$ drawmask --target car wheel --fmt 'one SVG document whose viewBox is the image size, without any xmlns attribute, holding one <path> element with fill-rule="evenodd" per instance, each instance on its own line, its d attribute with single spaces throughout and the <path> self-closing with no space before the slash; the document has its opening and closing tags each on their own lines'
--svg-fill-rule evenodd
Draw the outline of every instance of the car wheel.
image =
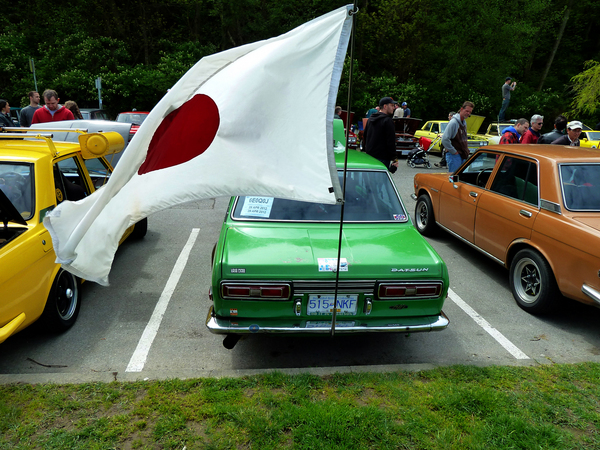
<svg viewBox="0 0 600 450">
<path fill-rule="evenodd" d="M 133 230 L 130 236 L 134 239 L 140 239 L 144 238 L 147 233 L 148 223 L 147 218 L 145 218 L 140 221 L 136 223 Z"/>
<path fill-rule="evenodd" d="M 518 305 L 524 310 L 533 314 L 539 314 L 551 311 L 557 304 L 560 296 L 554 276 L 548 262 L 536 251 L 529 249 L 523 249 L 518 252 L 512 261 L 510 268 L 510 286 L 514 297 Z"/>
<path fill-rule="evenodd" d="M 79 313 L 81 302 L 81 297 L 80 280 L 75 276 L 69 272 L 61 268 L 58 273 L 54 281 L 42 315 L 42 321 L 48 331 L 57 332 L 64 331 L 72 326 L 75 322 Z"/>
<path fill-rule="evenodd" d="M 430 236 L 434 235 L 438 225 L 435 222 L 432 203 L 428 195 L 424 194 L 417 199 L 415 210 L 415 221 L 418 231 L 425 236 Z"/>
</svg>

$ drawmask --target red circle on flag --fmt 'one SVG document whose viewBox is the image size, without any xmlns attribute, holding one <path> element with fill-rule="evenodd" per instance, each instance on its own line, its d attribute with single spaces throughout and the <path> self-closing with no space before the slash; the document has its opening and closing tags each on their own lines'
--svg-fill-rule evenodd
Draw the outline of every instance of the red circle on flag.
<svg viewBox="0 0 600 450">
<path fill-rule="evenodd" d="M 216 135 L 220 122 L 219 110 L 213 99 L 204 94 L 198 94 L 169 114 L 162 122 L 156 130 L 150 142 L 146 159 L 137 171 L 139 175 L 185 163 L 200 155 L 210 147 Z"/>
</svg>

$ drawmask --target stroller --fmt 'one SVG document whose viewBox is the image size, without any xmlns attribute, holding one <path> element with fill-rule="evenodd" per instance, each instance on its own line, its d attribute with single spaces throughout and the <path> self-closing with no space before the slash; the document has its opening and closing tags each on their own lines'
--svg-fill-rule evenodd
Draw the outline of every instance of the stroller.
<svg viewBox="0 0 600 450">
<path fill-rule="evenodd" d="M 428 168 L 432 167 L 427 153 L 428 149 L 432 146 L 435 141 L 433 142 L 429 139 L 425 137 L 420 137 L 417 145 L 414 149 L 409 152 L 407 159 L 407 165 L 413 168 L 421 165 Z"/>
</svg>

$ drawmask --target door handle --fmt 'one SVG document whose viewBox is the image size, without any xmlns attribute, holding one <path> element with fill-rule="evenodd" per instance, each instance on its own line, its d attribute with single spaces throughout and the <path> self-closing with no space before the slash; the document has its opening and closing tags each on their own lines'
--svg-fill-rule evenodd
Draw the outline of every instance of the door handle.
<svg viewBox="0 0 600 450">
<path fill-rule="evenodd" d="M 520 210 L 520 214 L 524 216 L 529 218 L 532 217 L 532 213 L 526 210 Z"/>
<path fill-rule="evenodd" d="M 470 196 L 475 198 L 478 197 L 478 193 L 473 191 L 472 190 L 469 194 Z"/>
</svg>

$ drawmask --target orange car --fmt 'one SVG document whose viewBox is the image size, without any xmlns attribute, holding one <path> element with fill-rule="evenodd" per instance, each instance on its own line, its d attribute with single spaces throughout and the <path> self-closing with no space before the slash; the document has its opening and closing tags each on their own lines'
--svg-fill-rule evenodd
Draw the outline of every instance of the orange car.
<svg viewBox="0 0 600 450">
<path fill-rule="evenodd" d="M 546 312 L 556 306 L 562 295 L 580 302 L 600 307 L 600 158 L 596 149 L 547 145 L 494 145 L 478 149 L 454 174 L 442 173 L 419 173 L 414 178 L 415 219 L 418 230 L 424 235 L 431 235 L 438 228 L 442 228 L 509 269 L 510 286 L 514 297 L 521 308 L 533 314 Z"/>
</svg>

